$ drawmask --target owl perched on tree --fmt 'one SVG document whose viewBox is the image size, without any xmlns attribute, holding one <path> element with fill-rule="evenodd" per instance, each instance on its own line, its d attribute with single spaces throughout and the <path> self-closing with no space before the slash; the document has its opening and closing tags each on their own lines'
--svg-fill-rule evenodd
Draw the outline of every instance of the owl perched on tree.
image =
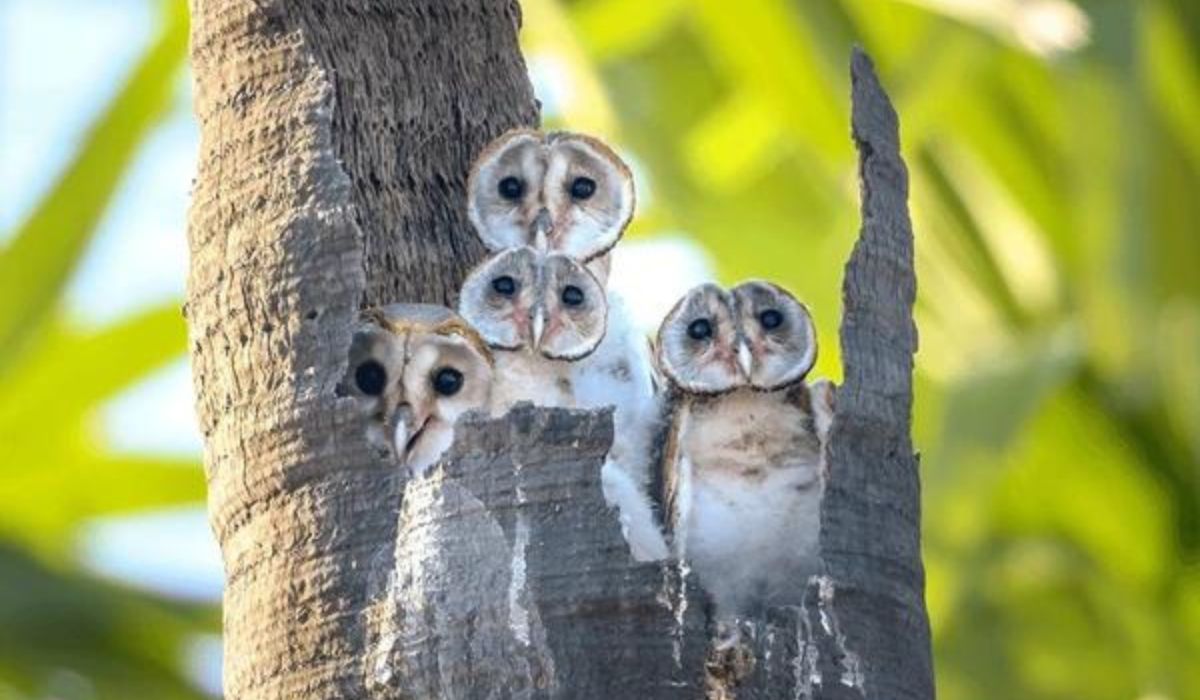
<svg viewBox="0 0 1200 700">
<path fill-rule="evenodd" d="M 804 383 L 818 353 L 815 332 L 808 310 L 784 289 L 766 282 L 749 281 L 727 291 L 713 284 L 700 285 L 684 296 L 662 322 L 656 341 L 656 362 L 672 386 L 670 435 L 663 466 L 666 516 L 677 555 L 687 559 L 710 594 L 721 617 L 754 614 L 769 605 L 799 604 L 806 577 L 818 572 L 819 510 L 825 482 L 825 442 L 833 415 L 833 386 L 828 382 Z"/>
<path fill-rule="evenodd" d="M 596 350 L 606 333 L 607 303 L 602 287 L 589 270 L 571 257 L 556 254 L 545 255 L 525 245 L 495 254 L 476 267 L 465 280 L 460 293 L 459 308 L 462 317 L 474 326 L 495 355 L 495 373 L 490 404 L 493 413 L 502 413 L 519 401 L 529 401 L 545 407 L 577 407 L 574 372 L 577 364 Z"/>
<path fill-rule="evenodd" d="M 368 438 L 408 467 L 414 476 L 419 476 L 440 457 L 453 441 L 455 422 L 463 413 L 488 406 L 493 376 L 493 354 L 476 331 L 450 309 L 428 304 L 398 304 L 365 311 L 351 341 L 347 374 L 341 384 L 341 392 L 354 398 L 368 420 Z"/>
<path fill-rule="evenodd" d="M 617 505 L 635 558 L 654 559 L 667 556 L 666 546 L 651 511 L 646 488 L 650 450 L 660 422 L 660 405 L 652 380 L 652 366 L 644 337 L 638 332 L 623 300 L 606 289 L 611 251 L 628 225 L 635 207 L 635 189 L 631 170 L 610 147 L 595 138 L 575 133 L 516 130 L 504 134 L 486 147 L 474 163 L 468 185 L 468 213 L 481 239 L 490 250 L 500 251 L 526 245 L 544 253 L 565 255 L 587 265 L 607 298 L 607 329 L 596 352 L 573 366 L 570 379 L 575 406 L 589 408 L 614 407 L 614 445 L 601 475 L 609 504 Z"/>
</svg>

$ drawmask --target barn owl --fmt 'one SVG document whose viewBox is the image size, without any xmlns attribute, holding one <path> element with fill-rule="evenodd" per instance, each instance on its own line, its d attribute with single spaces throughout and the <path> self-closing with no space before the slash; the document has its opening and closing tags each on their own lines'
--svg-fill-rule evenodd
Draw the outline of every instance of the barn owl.
<svg viewBox="0 0 1200 700">
<path fill-rule="evenodd" d="M 566 255 L 544 255 L 526 245 L 497 253 L 476 267 L 464 281 L 458 306 L 463 317 L 477 329 L 481 337 L 492 348 L 496 363 L 490 406 L 494 414 L 502 413 L 521 400 L 546 407 L 577 407 L 574 382 L 576 364 L 594 352 L 606 334 L 607 304 L 602 286 L 582 264 Z"/>
<path fill-rule="evenodd" d="M 630 169 L 611 148 L 597 139 L 581 134 L 520 129 L 507 132 L 485 147 L 473 165 L 468 182 L 468 214 L 478 234 L 489 250 L 497 251 L 525 245 L 570 256 L 586 263 L 604 257 L 591 267 L 602 281 L 607 277 L 607 252 L 618 242 L 632 216 L 635 205 L 634 181 Z"/>
<path fill-rule="evenodd" d="M 751 615 L 770 605 L 799 604 L 806 577 L 818 572 L 819 511 L 825 483 L 824 448 L 833 413 L 833 385 L 825 381 L 810 385 L 802 381 L 816 360 L 816 333 L 808 310 L 784 289 L 766 282 L 749 281 L 728 291 L 710 283 L 691 290 L 664 319 L 656 339 L 656 362 L 673 387 L 668 445 L 663 467 L 666 510 L 676 554 L 688 560 L 714 601 L 719 617 Z"/>
<path fill-rule="evenodd" d="M 343 393 L 354 398 L 363 414 L 368 416 L 368 439 L 397 458 L 415 476 L 420 476 L 436 462 L 453 441 L 455 421 L 464 413 L 487 406 L 492 384 L 493 358 L 482 338 L 460 317 L 445 307 L 423 304 L 398 304 L 365 311 L 351 341 L 347 374 L 340 387 Z"/>
</svg>

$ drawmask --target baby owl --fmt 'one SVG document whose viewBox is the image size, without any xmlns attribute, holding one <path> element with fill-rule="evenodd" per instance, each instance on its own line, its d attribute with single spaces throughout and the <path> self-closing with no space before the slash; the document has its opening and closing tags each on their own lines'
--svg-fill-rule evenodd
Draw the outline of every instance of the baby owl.
<svg viewBox="0 0 1200 700">
<path fill-rule="evenodd" d="M 493 360 L 490 351 L 476 331 L 450 309 L 428 304 L 398 304 L 365 311 L 351 341 L 347 374 L 342 383 L 342 392 L 354 398 L 362 412 L 368 417 L 368 439 L 393 455 L 417 477 L 440 458 L 453 440 L 454 425 L 459 416 L 471 410 L 484 408 L 488 403 L 493 377 Z"/>
<path fill-rule="evenodd" d="M 753 615 L 766 606 L 796 604 L 803 587 L 796 584 L 818 571 L 819 510 L 825 482 L 824 444 L 833 413 L 833 385 L 825 381 L 809 385 L 802 381 L 815 362 L 817 348 L 815 330 L 807 309 L 784 289 L 763 281 L 749 281 L 727 291 L 713 284 L 700 285 L 684 296 L 662 322 L 656 341 L 656 362 L 673 387 L 669 438 L 663 466 L 665 510 L 677 555 L 688 560 L 714 602 L 719 616 Z"/>
<path fill-rule="evenodd" d="M 494 254 L 473 270 L 464 282 L 460 295 L 459 308 L 463 318 L 473 325 L 494 353 L 496 368 L 490 404 L 493 414 L 500 414 L 519 401 L 530 401 L 540 406 L 576 408 L 573 371 L 576 364 L 595 351 L 606 333 L 607 306 L 602 287 L 588 269 L 571 257 L 555 254 L 545 256 L 526 245 Z"/>
</svg>

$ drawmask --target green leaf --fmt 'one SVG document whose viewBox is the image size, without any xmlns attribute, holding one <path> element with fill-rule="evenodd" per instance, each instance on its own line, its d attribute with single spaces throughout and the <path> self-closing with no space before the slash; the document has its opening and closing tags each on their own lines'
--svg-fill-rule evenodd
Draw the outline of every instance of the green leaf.
<svg viewBox="0 0 1200 700">
<path fill-rule="evenodd" d="M 53 325 L 42 338 L 36 353 L 27 356 L 12 376 L 0 377 L 0 438 L 9 442 L 44 440 L 47 432 L 76 422 L 88 412 L 132 383 L 180 356 L 186 344 L 186 329 L 178 305 L 170 304 L 142 312 L 95 333 L 83 335 L 63 327 L 61 322 Z M 57 424 L 53 427 L 43 419 L 47 415 L 53 415 Z"/>
<path fill-rule="evenodd" d="M 1046 398 L 1067 384 L 1079 369 L 1082 358 L 1080 340 L 1076 329 L 1066 325 L 1057 331 L 986 363 L 948 389 L 942 431 L 941 457 L 951 463 L 965 451 L 980 449 L 998 453 L 1006 449 L 1024 425 L 1035 413 Z"/>
<path fill-rule="evenodd" d="M 1195 46 L 1189 43 L 1184 29 L 1167 5 L 1161 2 L 1148 2 L 1141 9 L 1139 42 L 1145 59 L 1141 63 L 1151 96 L 1173 134 L 1186 149 L 1193 164 L 1200 168 L 1200 60 Z"/>
<path fill-rule="evenodd" d="M 842 74 L 830 75 L 822 63 L 817 44 L 804 17 L 782 0 L 744 0 L 737 5 L 736 19 L 729 16 L 729 4 L 713 0 L 702 0 L 694 5 L 695 26 L 699 29 L 715 62 L 725 70 L 729 84 L 752 92 L 772 108 L 794 139 L 816 154 L 834 162 L 845 161 L 852 150 L 846 135 L 849 111 L 842 88 L 846 82 Z"/>
<path fill-rule="evenodd" d="M 192 461 L 130 456 L 109 456 L 72 448 L 39 450 L 35 448 L 4 454 L 5 466 L 0 472 L 0 492 L 13 495 L 0 510 L 0 537 L 21 542 L 44 556 L 61 560 L 72 553 L 72 535 L 80 524 L 91 518 L 204 502 L 205 480 L 199 465 Z"/>
<path fill-rule="evenodd" d="M 20 227 L 8 246 L 0 252 L 0 376 L 12 365 L 12 358 L 32 342 L 42 324 L 49 318 L 62 289 L 141 143 L 167 112 L 187 47 L 187 15 L 182 3 L 171 3 L 168 17 L 156 42 L 146 53 L 122 89 L 95 124 L 66 171 Z"/>
<path fill-rule="evenodd" d="M 727 103 L 709 112 L 685 138 L 683 147 L 691 176 L 700 185 L 717 192 L 726 192 L 746 186 L 761 177 L 765 171 L 776 165 L 782 133 L 782 126 L 769 106 L 753 95 L 738 94 Z"/>
<path fill-rule="evenodd" d="M 571 18 L 580 39 L 584 44 L 593 60 L 603 62 L 609 59 L 643 50 L 661 38 L 663 34 L 675 25 L 687 5 L 686 0 L 657 0 L 651 3 L 640 0 L 599 0 L 572 5 Z"/>
</svg>

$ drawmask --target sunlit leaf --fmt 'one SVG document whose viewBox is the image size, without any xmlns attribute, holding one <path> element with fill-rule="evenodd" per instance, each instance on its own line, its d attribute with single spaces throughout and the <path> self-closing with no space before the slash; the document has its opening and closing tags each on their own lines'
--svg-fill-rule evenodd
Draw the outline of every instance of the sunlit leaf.
<svg viewBox="0 0 1200 700">
<path fill-rule="evenodd" d="M 1131 592 L 1150 592 L 1158 578 L 1171 566 L 1169 554 L 1172 546 L 1170 515 L 1160 507 L 1161 490 L 1146 472 L 1127 467 L 1138 462 L 1135 452 L 1112 433 L 1110 419 L 1074 394 L 1064 394 L 1051 403 L 1021 439 L 1021 445 L 1006 457 L 1010 468 L 997 495 L 994 514 L 999 527 L 1018 532 L 1056 532 L 1070 537 L 1109 577 Z"/>
<path fill-rule="evenodd" d="M 815 153 L 833 160 L 849 156 L 850 145 L 846 135 L 849 108 L 844 97 L 845 74 L 829 75 L 824 70 L 813 38 L 800 15 L 782 0 L 743 0 L 738 6 L 735 21 L 729 15 L 729 5 L 715 0 L 702 0 L 694 5 L 696 25 L 710 48 L 714 61 L 723 68 L 731 84 L 752 92 L 772 108 L 794 138 Z"/>
<path fill-rule="evenodd" d="M 0 435 L 11 441 L 21 441 L 23 436 L 40 434 L 45 415 L 53 415 L 63 425 L 67 425 L 132 383 L 180 356 L 185 347 L 186 332 L 181 312 L 176 304 L 166 304 L 120 321 L 108 328 L 84 334 L 63 327 L 61 323 L 51 327 L 41 340 L 36 353 L 29 355 L 12 376 L 0 377 Z"/>
<path fill-rule="evenodd" d="M 64 173 L 16 232 L 15 236 L 0 253 L 0 377 L 4 374 L 13 356 L 35 338 L 37 329 L 46 321 L 76 263 L 141 143 L 167 112 L 187 47 L 187 15 L 182 3 L 172 3 L 160 35 L 93 127 Z"/>
<path fill-rule="evenodd" d="M 543 80 L 542 89 L 551 91 L 549 95 L 542 94 L 542 99 L 548 99 L 557 120 L 571 125 L 572 129 L 583 131 L 611 139 L 617 137 L 617 126 L 605 88 L 592 64 L 587 58 L 578 36 L 572 27 L 569 17 L 556 0 L 526 0 L 522 5 L 524 20 L 522 39 L 532 77 Z"/>
<path fill-rule="evenodd" d="M 598 62 L 644 49 L 661 38 L 662 34 L 675 25 L 688 3 L 683 0 L 657 0 L 651 3 L 640 0 L 591 0 L 573 5 L 571 19 L 580 38 L 592 59 Z"/>
<path fill-rule="evenodd" d="M 770 108 L 754 95 L 740 94 L 735 96 L 725 105 L 711 111 L 687 136 L 683 146 L 691 175 L 697 183 L 712 190 L 721 191 L 744 187 L 758 179 L 768 169 L 775 164 L 782 135 L 781 125 Z"/>
<path fill-rule="evenodd" d="M 1076 328 L 1066 326 L 1044 338 L 1033 340 L 1009 355 L 994 358 L 992 363 L 984 364 L 948 389 L 939 456 L 951 462 L 965 450 L 981 449 L 1003 454 L 1025 424 L 1051 394 L 1065 385 L 1078 370 L 1082 357 Z"/>
<path fill-rule="evenodd" d="M 1142 7 L 1139 40 L 1145 59 L 1142 65 L 1152 98 L 1178 141 L 1188 149 L 1192 163 L 1200 169 L 1200 101 L 1200 56 L 1195 45 L 1189 42 L 1181 25 L 1164 2 L 1145 2 Z"/>
<path fill-rule="evenodd" d="M 204 499 L 205 479 L 199 465 L 189 460 L 127 456 L 106 456 L 76 448 L 35 450 L 7 453 L 5 468 L 0 471 L 0 492 L 27 496 L 10 498 L 0 510 L 0 538 L 22 542 L 48 557 L 62 557 L 72 553 L 71 535 L 82 522 L 93 517 L 137 512 L 161 507 L 200 503 Z"/>
<path fill-rule="evenodd" d="M 1200 364 L 1197 360 L 1200 356 L 1200 304 L 1177 301 L 1162 310 L 1157 337 L 1157 351 L 1154 362 L 1171 427 L 1190 448 L 1195 461 L 1200 464 Z"/>
</svg>

